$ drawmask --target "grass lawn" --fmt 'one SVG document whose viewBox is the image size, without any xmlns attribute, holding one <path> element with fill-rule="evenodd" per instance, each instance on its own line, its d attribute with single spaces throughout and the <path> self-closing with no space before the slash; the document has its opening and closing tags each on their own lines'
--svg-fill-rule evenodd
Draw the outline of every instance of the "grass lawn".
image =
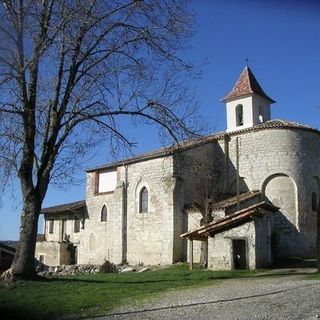
<svg viewBox="0 0 320 320">
<path fill-rule="evenodd" d="M 212 284 L 218 279 L 254 276 L 254 271 L 233 271 L 217 272 L 198 269 L 188 272 L 188 264 L 180 264 L 166 269 L 138 274 L 139 273 L 111 274 L 102 274 L 75 276 L 54 277 L 35 282 L 18 282 L 8 289 L 0 284 L 0 319 L 61 319 L 70 318 L 75 319 L 106 314 L 117 307 L 135 302 L 166 291 Z"/>
</svg>

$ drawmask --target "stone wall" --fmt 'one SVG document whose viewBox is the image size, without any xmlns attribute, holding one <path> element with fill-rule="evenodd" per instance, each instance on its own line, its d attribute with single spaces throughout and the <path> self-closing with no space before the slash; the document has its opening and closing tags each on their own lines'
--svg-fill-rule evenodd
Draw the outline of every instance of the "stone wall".
<svg viewBox="0 0 320 320">
<path fill-rule="evenodd" d="M 239 149 L 239 162 L 240 192 L 251 190 L 260 190 L 265 194 L 266 198 L 281 208 L 275 216 L 273 239 L 273 244 L 276 256 L 292 256 L 311 257 L 315 255 L 316 213 L 312 208 L 311 201 L 312 192 L 316 192 L 319 202 L 320 178 L 320 143 L 319 134 L 309 130 L 289 128 L 271 128 L 262 130 L 243 132 L 225 136 L 216 142 L 211 142 L 200 147 L 193 148 L 184 152 L 186 154 L 201 160 L 202 156 L 211 152 L 213 164 L 218 159 L 225 163 L 220 164 L 223 179 L 220 188 L 223 193 L 236 193 L 237 166 L 236 147 L 238 137 Z M 174 199 L 177 199 L 175 208 L 182 208 L 184 204 L 188 204 L 192 198 L 191 193 L 195 180 L 188 170 L 181 165 L 180 159 L 176 157 L 175 172 L 183 180 Z M 183 228 L 183 232 L 190 229 L 186 222 Z M 186 245 L 182 250 L 186 255 Z"/>
<path fill-rule="evenodd" d="M 301 129 L 282 129 L 278 128 L 227 134 L 219 140 L 186 150 L 174 156 L 161 157 L 130 164 L 127 169 L 123 166 L 117 168 L 117 186 L 114 192 L 95 194 L 95 172 L 88 172 L 87 177 L 86 201 L 88 212 L 83 229 L 78 233 L 73 232 L 73 217 L 68 218 L 67 229 L 70 239 L 77 247 L 79 264 L 102 264 L 106 259 L 118 264 L 125 260 L 132 264 L 165 264 L 187 259 L 187 242 L 181 240 L 179 236 L 193 227 L 185 211 L 185 205 L 193 201 L 192 193 L 200 178 L 190 170 L 190 163 L 184 162 L 185 158 L 212 162 L 212 167 L 219 167 L 220 179 L 217 183 L 218 189 L 223 193 L 236 193 L 237 166 L 236 151 L 237 137 L 239 144 L 239 171 L 241 192 L 252 190 L 261 190 L 270 201 L 282 208 L 275 216 L 273 240 L 277 256 L 311 256 L 315 254 L 316 214 L 311 205 L 312 193 L 316 193 L 319 200 L 320 184 L 320 139 L 317 133 Z M 148 189 L 148 212 L 139 213 L 139 193 L 144 186 Z M 46 238 L 48 242 L 61 240 L 60 230 L 63 216 L 56 221 L 55 233 L 50 235 L 46 223 Z M 224 254 L 227 261 L 231 254 L 226 251 L 231 242 L 218 236 L 214 238 L 215 246 L 220 240 L 222 253 L 217 255 L 220 260 Z M 124 204 L 125 196 L 123 187 L 126 171 L 128 184 L 127 193 L 127 216 L 125 217 Z M 106 205 L 109 217 L 106 222 L 101 222 L 101 208 Z M 195 244 L 195 259 L 199 250 Z M 228 266 L 220 261 L 218 265 Z M 247 230 L 250 238 L 251 230 Z M 263 228 L 258 232 L 263 234 Z"/>
<path fill-rule="evenodd" d="M 259 131 L 252 131 L 230 137 L 228 144 L 228 182 L 231 189 L 235 190 L 236 172 L 236 138 L 239 137 L 239 172 L 242 183 L 242 191 L 249 190 L 262 190 L 270 200 L 281 207 L 276 220 L 275 234 L 277 254 L 281 256 L 288 256 L 292 255 L 309 257 L 315 254 L 316 213 L 311 210 L 311 195 L 315 178 L 319 179 L 320 169 L 320 143 L 319 134 L 314 132 L 300 129 L 268 129 Z M 219 141 L 222 148 L 224 141 Z"/>
<path fill-rule="evenodd" d="M 126 261 L 132 264 L 165 264 L 173 262 L 174 243 L 173 192 L 175 185 L 175 180 L 172 173 L 173 169 L 172 158 L 170 156 L 132 164 L 127 167 L 118 167 L 118 183 L 115 191 L 107 194 L 95 194 L 95 172 L 90 172 L 87 176 L 87 195 L 86 199 L 89 218 L 86 222 L 85 230 L 79 246 L 79 263 L 91 263 L 100 264 L 105 260 L 109 260 L 115 263 L 120 263 L 123 259 L 123 244 L 127 249 Z M 139 193 L 144 186 L 148 191 L 148 212 L 139 212 Z M 127 196 L 127 208 L 126 231 L 123 225 L 123 203 L 124 199 L 123 186 L 126 172 L 128 181 Z M 108 210 L 108 222 L 100 222 L 100 213 L 104 204 Z M 125 231 L 127 239 L 125 244 L 123 235 Z"/>
<path fill-rule="evenodd" d="M 62 264 L 69 264 L 70 262 L 70 255 L 67 249 L 67 244 L 65 243 L 61 243 L 54 241 L 42 241 L 36 243 L 36 247 L 35 256 L 38 260 L 40 260 L 40 256 L 44 256 L 44 260 L 43 263 L 48 266 L 56 266 Z"/>
<path fill-rule="evenodd" d="M 173 191 L 176 182 L 173 176 L 173 161 L 171 156 L 160 158 L 134 164 L 128 167 L 128 179 L 129 183 L 128 192 L 128 207 L 127 230 L 127 259 L 129 264 L 165 264 L 174 262 L 174 251 L 175 253 L 174 241 Z M 139 193 L 144 186 L 148 189 L 149 203 L 148 212 L 143 213 L 139 212 Z"/>
<path fill-rule="evenodd" d="M 187 206 L 194 202 L 205 201 L 207 195 L 213 195 L 212 201 L 215 201 L 219 194 L 223 184 L 224 164 L 224 155 L 218 142 L 214 142 L 206 144 L 186 150 L 175 155 L 174 160 L 174 175 L 178 182 L 174 191 L 174 199 L 175 203 L 174 207 L 176 220 L 175 225 L 176 242 L 179 246 L 181 260 L 185 262 L 188 258 L 188 247 L 187 240 L 180 240 L 179 235 L 183 233 L 199 227 L 202 217 L 200 213 L 194 213 L 190 214 L 185 210 L 185 206 Z M 200 253 L 201 241 L 194 241 L 194 261 L 197 262 L 200 260 Z M 215 178 L 211 179 L 212 174 Z M 210 184 L 213 184 L 211 189 Z"/>
<path fill-rule="evenodd" d="M 274 259 L 272 249 L 272 235 L 274 226 L 274 222 L 275 214 L 273 213 L 267 213 L 261 218 L 255 218 L 254 220 L 255 224 L 256 242 L 255 246 L 256 250 L 256 269 L 268 267 L 273 263 Z"/>
<path fill-rule="evenodd" d="M 95 186 L 95 172 L 91 172 L 87 174 L 86 193 L 86 201 L 88 216 L 85 222 L 85 227 L 83 231 L 78 249 L 78 264 L 102 264 L 106 259 L 115 263 L 120 263 L 122 260 L 122 181 L 120 177 L 121 168 L 118 168 L 118 181 L 116 189 L 112 192 L 97 194 Z M 101 211 L 104 205 L 107 207 L 107 221 L 101 221 Z"/>
<path fill-rule="evenodd" d="M 218 234 L 213 237 L 208 237 L 208 269 L 219 270 L 231 270 L 235 267 L 233 265 L 232 250 L 232 239 L 243 239 L 246 241 L 247 253 L 247 261 L 249 269 L 256 269 L 256 252 L 255 229 L 254 220 L 245 224 L 227 231 Z"/>
<path fill-rule="evenodd" d="M 233 251 L 232 240 L 236 240 L 241 239 L 246 241 L 247 260 L 248 268 L 251 269 L 264 268 L 270 266 L 273 262 L 271 238 L 273 225 L 273 213 L 267 213 L 262 218 L 256 217 L 252 220 L 242 225 L 208 238 L 208 268 L 216 270 L 230 270 L 234 269 L 233 260 Z"/>
<path fill-rule="evenodd" d="M 66 227 L 65 234 L 70 237 L 70 241 L 76 244 L 79 244 L 80 240 L 83 230 L 84 225 L 80 222 L 80 228 L 79 232 L 75 232 L 74 227 L 74 222 L 75 214 L 60 213 L 58 214 L 45 214 L 44 236 L 46 241 L 50 242 L 55 241 L 60 242 L 64 240 L 62 234 L 62 226 L 63 220 L 66 220 Z M 53 233 L 49 233 L 49 222 L 50 218 L 54 220 L 54 224 Z M 82 219 L 81 217 L 81 221 L 83 221 Z"/>
<path fill-rule="evenodd" d="M 188 223 L 189 231 L 191 231 L 199 228 L 201 219 L 202 219 L 202 215 L 198 212 L 188 213 Z M 201 248 L 201 241 L 193 241 L 193 261 L 194 263 L 198 263 L 200 262 Z M 187 244 L 187 261 L 190 261 L 189 252 L 189 244 L 190 244 L 188 240 L 184 240 Z"/>
</svg>

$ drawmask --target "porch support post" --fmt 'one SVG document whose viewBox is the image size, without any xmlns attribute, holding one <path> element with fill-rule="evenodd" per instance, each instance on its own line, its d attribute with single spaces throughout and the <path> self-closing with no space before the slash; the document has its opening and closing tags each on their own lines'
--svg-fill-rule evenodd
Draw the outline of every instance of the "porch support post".
<svg viewBox="0 0 320 320">
<path fill-rule="evenodd" d="M 193 240 L 191 239 L 189 239 L 189 270 L 193 270 Z"/>
</svg>

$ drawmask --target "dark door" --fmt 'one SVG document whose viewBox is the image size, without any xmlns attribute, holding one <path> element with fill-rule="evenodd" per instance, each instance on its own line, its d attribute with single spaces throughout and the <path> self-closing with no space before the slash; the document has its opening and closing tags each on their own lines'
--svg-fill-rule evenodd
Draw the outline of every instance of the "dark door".
<svg viewBox="0 0 320 320">
<path fill-rule="evenodd" d="M 246 241 L 242 239 L 234 239 L 233 241 L 232 239 L 233 253 L 233 265 L 234 269 L 247 269 L 247 258 L 246 245 Z"/>
</svg>

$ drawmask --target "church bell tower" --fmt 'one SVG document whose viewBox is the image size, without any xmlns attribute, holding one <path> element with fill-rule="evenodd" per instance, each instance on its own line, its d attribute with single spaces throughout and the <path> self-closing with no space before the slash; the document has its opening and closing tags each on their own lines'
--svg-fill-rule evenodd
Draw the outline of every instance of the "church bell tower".
<svg viewBox="0 0 320 320">
<path fill-rule="evenodd" d="M 271 119 L 270 105 L 276 101 L 267 96 L 267 95 L 262 89 L 249 67 L 246 66 L 235 85 L 229 94 L 222 99 L 221 101 L 226 103 L 227 127 L 227 132 L 239 130 L 251 127 L 258 124 L 265 122 Z"/>
</svg>

